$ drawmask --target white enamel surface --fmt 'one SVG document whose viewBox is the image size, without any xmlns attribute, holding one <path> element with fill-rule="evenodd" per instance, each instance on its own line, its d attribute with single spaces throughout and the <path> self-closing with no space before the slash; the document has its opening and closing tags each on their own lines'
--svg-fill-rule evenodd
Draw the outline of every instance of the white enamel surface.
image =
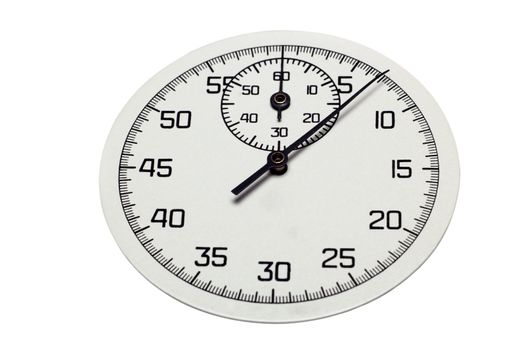
<svg viewBox="0 0 525 350">
<path fill-rule="evenodd" d="M 454 141 L 440 109 L 422 86 L 399 66 L 373 51 L 351 42 L 320 34 L 293 32 L 267 32 L 246 35 L 219 42 L 193 52 L 164 69 L 141 88 L 126 105 L 111 130 L 103 156 L 100 179 L 102 201 L 107 221 L 118 244 L 131 263 L 151 282 L 176 299 L 202 310 L 223 316 L 252 321 L 275 322 L 301 321 L 336 314 L 366 303 L 392 289 L 422 264 L 435 248 L 445 231 L 453 211 L 459 184 L 459 169 Z M 155 94 L 180 74 L 210 59 L 237 50 L 265 45 L 303 45 L 335 51 L 360 60 L 380 71 L 389 69 L 388 77 L 404 89 L 417 105 L 427 120 L 435 140 L 439 157 L 439 189 L 431 214 L 421 233 L 407 251 L 393 264 L 373 278 L 347 291 L 315 300 L 276 304 L 236 301 L 233 294 L 228 298 L 197 288 L 179 278 L 187 273 L 190 277 L 201 271 L 197 279 L 234 291 L 270 296 L 273 288 L 275 296 L 298 295 L 306 290 L 317 291 L 322 285 L 327 289 L 349 281 L 348 272 L 357 278 L 389 255 L 408 234 L 402 230 L 369 231 L 370 210 L 399 210 L 403 212 L 403 227 L 412 228 L 425 202 L 429 173 L 420 169 L 431 166 L 421 134 L 412 114 L 400 112 L 405 107 L 385 85 L 376 84 L 342 113 L 333 128 L 318 142 L 291 156 L 288 172 L 283 176 L 266 176 L 258 186 L 239 199 L 231 194 L 230 190 L 263 164 L 267 153 L 239 141 L 227 128 L 222 118 L 220 105 L 222 94 L 210 95 L 205 93 L 207 76 L 232 76 L 258 60 L 279 57 L 278 51 L 245 56 L 212 66 L 215 71 L 203 70 L 153 105 L 158 110 L 192 110 L 192 126 L 187 129 L 161 129 L 159 114 L 151 110 L 140 132 L 129 163 L 138 168 L 128 172 L 130 196 L 139 227 L 152 226 L 143 233 L 154 239 L 151 243 L 177 265 L 186 267 L 178 278 L 164 267 L 139 243 L 124 214 L 118 187 L 119 163 L 124 142 L 134 121 Z M 320 252 L 327 247 L 355 247 L 356 267 L 349 269 L 322 269 L 321 264 L 325 257 Z M 261 282 L 256 279 L 263 267 L 256 262 L 265 260 L 286 261 L 292 264 L 291 282 Z M 186 212 L 185 228 L 162 229 L 150 221 L 155 208 L 183 208 Z M 193 263 L 199 256 L 195 246 L 228 247 L 228 265 L 224 267 L 197 267 Z M 168 178 L 151 177 L 137 171 L 144 157 L 173 159 L 173 175 Z M 332 59 L 303 55 L 297 58 L 313 63 L 337 81 L 336 76 L 349 74 L 350 65 L 342 66 Z M 412 158 L 413 175 L 411 179 L 391 179 L 391 159 Z M 394 110 L 398 116 L 395 130 L 375 130 L 374 125 L 375 110 Z M 283 117 L 295 134 L 289 136 L 292 143 L 304 128 L 300 116 L 293 122 L 290 108 Z M 355 91 L 374 76 L 359 68 L 351 73 Z M 294 106 L 309 103 L 306 96 L 294 99 Z M 261 80 L 261 91 L 274 91 L 265 85 L 276 82 Z M 350 96 L 341 94 L 341 102 Z M 254 132 L 262 137 L 263 129 Z"/>
</svg>

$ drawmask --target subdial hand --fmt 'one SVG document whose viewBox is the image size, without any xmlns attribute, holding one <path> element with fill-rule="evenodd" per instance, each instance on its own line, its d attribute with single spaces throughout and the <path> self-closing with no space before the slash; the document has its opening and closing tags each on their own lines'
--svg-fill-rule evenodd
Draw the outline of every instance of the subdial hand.
<svg viewBox="0 0 525 350">
<path fill-rule="evenodd" d="M 277 111 L 277 121 L 280 122 L 282 118 L 282 111 L 286 109 L 290 106 L 290 97 L 287 93 L 283 92 L 284 70 L 284 46 L 282 46 L 281 49 L 280 67 L 279 76 L 279 91 L 273 94 L 270 98 L 270 103 L 272 107 Z"/>
</svg>

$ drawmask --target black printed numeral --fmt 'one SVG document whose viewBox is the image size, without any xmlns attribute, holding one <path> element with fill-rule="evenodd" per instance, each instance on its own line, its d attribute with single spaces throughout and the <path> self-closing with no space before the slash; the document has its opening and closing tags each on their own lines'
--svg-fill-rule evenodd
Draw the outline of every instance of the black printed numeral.
<svg viewBox="0 0 525 350">
<path fill-rule="evenodd" d="M 321 118 L 320 113 L 303 113 L 303 123 L 316 123 L 320 122 Z"/>
<path fill-rule="evenodd" d="M 271 281 L 285 282 L 290 281 L 291 271 L 291 264 L 288 262 L 279 261 L 275 262 L 271 261 L 260 261 L 257 263 L 264 266 L 263 274 L 257 276 L 258 280 L 266 282 Z"/>
<path fill-rule="evenodd" d="M 323 255 L 327 255 L 327 258 L 323 261 L 322 266 L 324 268 L 339 268 L 337 267 L 346 268 L 351 268 L 355 267 L 355 258 L 354 254 L 355 248 L 325 248 L 321 251 Z"/>
<path fill-rule="evenodd" d="M 374 220 L 370 223 L 369 228 L 373 230 L 380 230 L 387 229 L 396 230 L 401 228 L 402 224 L 402 215 L 400 211 L 394 210 L 387 211 L 377 210 L 372 210 L 369 214 Z"/>
<path fill-rule="evenodd" d="M 234 77 L 230 76 L 223 76 L 225 77 L 217 76 L 211 76 L 207 77 L 207 87 L 206 92 L 209 94 L 218 94 L 222 91 L 224 87 L 228 85 Z"/>
<path fill-rule="evenodd" d="M 395 126 L 395 112 L 393 111 L 376 111 L 375 114 L 375 128 L 378 129 L 393 129 Z"/>
<path fill-rule="evenodd" d="M 288 128 L 286 127 L 272 127 L 271 130 L 272 130 L 271 137 L 287 137 L 288 135 Z"/>
<path fill-rule="evenodd" d="M 206 247 L 198 246 L 194 248 L 200 252 L 200 259 L 194 261 L 194 265 L 203 267 L 211 265 L 217 267 L 223 267 L 227 265 L 227 257 L 225 253 L 228 248 L 226 247 Z"/>
<path fill-rule="evenodd" d="M 182 209 L 172 209 L 160 208 L 156 209 L 151 219 L 151 223 L 157 223 L 161 224 L 161 227 L 180 228 L 184 227 L 185 217 L 185 211 Z"/>
<path fill-rule="evenodd" d="M 279 71 L 277 71 L 273 73 L 273 80 L 276 81 L 289 81 L 290 79 L 290 73 L 289 71 L 285 71 L 281 72 Z"/>
<path fill-rule="evenodd" d="M 392 166 L 392 170 L 391 174 L 392 178 L 410 178 L 412 175 L 411 160 L 409 159 L 399 159 L 397 160 L 392 160 L 391 164 Z"/>
<path fill-rule="evenodd" d="M 350 93 L 353 91 L 353 86 L 350 82 L 352 78 L 352 76 L 340 76 L 339 75 L 337 84 L 338 86 L 338 92 L 341 93 L 345 94 Z"/>
<path fill-rule="evenodd" d="M 172 128 L 185 129 L 190 128 L 191 124 L 191 119 L 192 115 L 191 111 L 186 110 L 180 111 L 166 110 L 168 111 L 161 111 L 160 118 L 161 122 L 159 127 L 166 129 L 174 129 Z"/>
<path fill-rule="evenodd" d="M 172 173 L 172 168 L 170 164 L 174 159 L 166 158 L 161 158 L 157 159 L 151 158 L 145 158 L 142 163 L 139 169 L 139 172 L 143 172 L 148 173 L 150 177 L 156 176 L 161 177 L 170 177 Z"/>
</svg>

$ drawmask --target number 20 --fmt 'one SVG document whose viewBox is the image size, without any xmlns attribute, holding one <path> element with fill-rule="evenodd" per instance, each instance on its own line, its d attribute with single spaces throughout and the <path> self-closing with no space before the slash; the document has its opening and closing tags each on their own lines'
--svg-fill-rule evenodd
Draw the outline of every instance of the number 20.
<svg viewBox="0 0 525 350">
<path fill-rule="evenodd" d="M 397 210 L 393 210 L 385 212 L 381 210 L 373 210 L 368 214 L 372 217 L 377 215 L 378 217 L 370 223 L 369 228 L 372 230 L 378 230 L 389 229 L 396 230 L 401 228 L 402 224 L 402 216 L 401 212 Z M 386 225 L 381 222 L 385 220 L 386 221 Z"/>
</svg>

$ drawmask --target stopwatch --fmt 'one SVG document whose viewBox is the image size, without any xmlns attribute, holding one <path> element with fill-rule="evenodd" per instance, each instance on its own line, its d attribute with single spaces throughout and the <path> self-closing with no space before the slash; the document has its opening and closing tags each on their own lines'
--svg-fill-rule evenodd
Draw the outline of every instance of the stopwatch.
<svg viewBox="0 0 525 350">
<path fill-rule="evenodd" d="M 247 321 L 280 323 L 315 319 L 347 311 L 381 296 L 406 279 L 428 258 L 440 241 L 452 217 L 459 186 L 459 165 L 454 139 L 443 114 L 431 95 L 408 72 L 383 55 L 353 42 L 326 35 L 303 32 L 275 31 L 243 35 L 205 46 L 174 62 L 143 85 L 124 107 L 109 134 L 103 154 L 100 175 L 100 190 L 104 214 L 117 244 L 134 267 L 155 286 L 186 305 L 217 315 Z"/>
</svg>

